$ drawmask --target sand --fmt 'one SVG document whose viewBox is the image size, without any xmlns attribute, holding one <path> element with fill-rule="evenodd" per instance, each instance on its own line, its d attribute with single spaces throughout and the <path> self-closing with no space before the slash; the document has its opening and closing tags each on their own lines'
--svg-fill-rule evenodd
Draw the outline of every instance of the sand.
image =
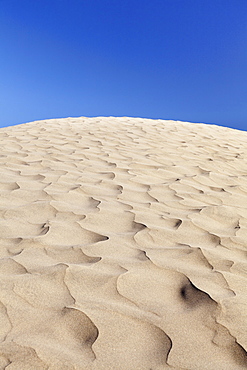
<svg viewBox="0 0 247 370">
<path fill-rule="evenodd" d="M 15 370 L 63 370 L 67 369 L 90 370 L 160 370 L 164 369 L 217 370 L 247 369 L 247 133 L 217 126 L 184 122 L 128 118 L 104 117 L 90 118 L 82 117 L 39 121 L 1 129 L 0 217 L 0 369 Z"/>
</svg>

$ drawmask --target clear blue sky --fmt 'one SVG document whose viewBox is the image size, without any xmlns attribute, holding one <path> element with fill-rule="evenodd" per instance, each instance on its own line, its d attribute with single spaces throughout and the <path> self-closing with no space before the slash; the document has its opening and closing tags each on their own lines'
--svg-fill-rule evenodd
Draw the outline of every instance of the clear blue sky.
<svg viewBox="0 0 247 370">
<path fill-rule="evenodd" d="M 168 119 L 196 122 L 213 123 L 238 129 L 247 130 L 247 0 L 32 0 L 0 0 L 0 127 L 42 119 L 76 116 L 126 116 Z"/>
</svg>

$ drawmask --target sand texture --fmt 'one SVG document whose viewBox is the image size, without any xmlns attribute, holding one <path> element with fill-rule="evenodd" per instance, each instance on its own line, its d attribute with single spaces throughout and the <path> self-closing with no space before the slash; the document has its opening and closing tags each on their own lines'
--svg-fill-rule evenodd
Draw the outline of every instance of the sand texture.
<svg viewBox="0 0 247 370">
<path fill-rule="evenodd" d="M 166 369 L 185 370 L 239 370 L 247 367 L 247 133 L 217 126 L 173 121 L 108 117 L 87 118 L 83 117 L 40 121 L 0 129 L 1 148 L 0 160 L 0 370 L 159 370 Z"/>
</svg>

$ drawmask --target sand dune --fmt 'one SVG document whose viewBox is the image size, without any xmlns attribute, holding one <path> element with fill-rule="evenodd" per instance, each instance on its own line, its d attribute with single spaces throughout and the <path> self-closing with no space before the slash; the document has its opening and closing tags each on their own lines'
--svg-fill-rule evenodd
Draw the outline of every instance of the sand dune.
<svg viewBox="0 0 247 370">
<path fill-rule="evenodd" d="M 217 126 L 173 121 L 107 117 L 88 118 L 82 117 L 33 122 L 1 129 L 0 224 L 0 369 L 15 370 L 99 370 L 159 370 L 166 369 L 185 370 L 234 370 L 247 369 L 247 133 Z"/>
</svg>

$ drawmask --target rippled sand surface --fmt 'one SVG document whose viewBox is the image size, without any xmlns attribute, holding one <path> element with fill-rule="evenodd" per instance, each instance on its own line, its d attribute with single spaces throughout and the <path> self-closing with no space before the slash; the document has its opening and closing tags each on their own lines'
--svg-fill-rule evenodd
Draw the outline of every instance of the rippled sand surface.
<svg viewBox="0 0 247 370">
<path fill-rule="evenodd" d="M 247 368 L 247 205 L 247 133 L 217 126 L 173 121 L 108 117 L 87 118 L 81 117 L 34 122 L 0 129 L 1 150 L 0 157 L 0 369 L 15 370 L 97 370 L 160 370 L 164 369 L 215 370 L 237 370 Z"/>
</svg>

